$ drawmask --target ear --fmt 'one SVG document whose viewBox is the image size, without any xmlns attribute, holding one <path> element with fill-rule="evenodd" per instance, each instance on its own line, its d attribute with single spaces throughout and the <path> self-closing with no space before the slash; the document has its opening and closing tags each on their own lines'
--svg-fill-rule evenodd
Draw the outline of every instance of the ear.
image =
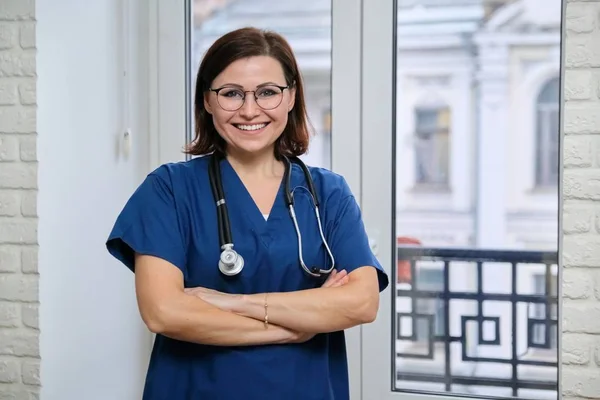
<svg viewBox="0 0 600 400">
<path fill-rule="evenodd" d="M 292 86 L 288 91 L 289 91 L 289 95 L 290 97 L 288 101 L 288 112 L 291 112 L 295 104 L 296 86 Z"/>
<path fill-rule="evenodd" d="M 204 95 L 204 107 L 207 112 L 207 113 L 212 114 L 212 108 L 210 104 L 210 91 L 206 91 Z"/>
</svg>

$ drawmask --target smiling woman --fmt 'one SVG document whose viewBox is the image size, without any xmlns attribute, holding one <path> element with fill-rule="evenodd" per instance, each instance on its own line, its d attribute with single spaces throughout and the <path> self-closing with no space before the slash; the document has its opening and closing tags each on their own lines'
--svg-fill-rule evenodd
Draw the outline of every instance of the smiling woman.
<svg viewBox="0 0 600 400">
<path fill-rule="evenodd" d="M 298 156 L 306 152 L 311 132 L 306 111 L 302 78 L 292 50 L 283 37 L 273 32 L 265 32 L 252 28 L 242 28 L 222 36 L 210 47 L 200 65 L 196 80 L 195 103 L 195 137 L 187 152 L 193 155 L 206 154 L 215 150 L 223 151 L 226 142 L 230 151 L 246 152 L 256 150 L 258 146 L 268 151 L 269 145 L 274 145 L 276 156 Z M 243 130 L 254 135 L 239 134 Z"/>
<path fill-rule="evenodd" d="M 136 290 L 141 315 L 148 328 L 157 334 L 144 393 L 144 400 L 203 398 L 263 400 L 267 391 L 272 398 L 333 400 L 350 399 L 344 329 L 374 321 L 377 314 L 380 293 L 388 284 L 387 276 L 371 250 L 357 202 L 343 177 L 323 168 L 307 167 L 298 157 L 306 152 L 310 134 L 302 81 L 295 58 L 287 42 L 279 34 L 246 27 L 222 36 L 208 49 L 197 74 L 195 100 L 195 137 L 186 150 L 197 158 L 163 165 L 152 172 L 135 192 L 119 216 L 107 242 L 108 250 L 136 274 Z"/>
<path fill-rule="evenodd" d="M 288 122 L 287 114 L 293 109 L 296 89 L 287 85 L 277 85 L 270 82 L 269 78 L 272 77 L 281 82 L 286 82 L 280 63 L 275 59 L 269 56 L 254 56 L 249 58 L 234 61 L 220 74 L 213 81 L 213 85 L 218 89 L 210 88 L 204 92 L 204 108 L 208 114 L 212 115 L 212 120 L 217 130 L 222 132 L 221 136 L 227 144 L 228 151 L 252 152 L 260 148 L 270 151 L 269 147 L 275 143 L 281 136 Z M 239 80 L 241 76 L 245 82 L 233 83 L 235 79 Z M 246 96 L 250 92 L 254 96 Z"/>
</svg>

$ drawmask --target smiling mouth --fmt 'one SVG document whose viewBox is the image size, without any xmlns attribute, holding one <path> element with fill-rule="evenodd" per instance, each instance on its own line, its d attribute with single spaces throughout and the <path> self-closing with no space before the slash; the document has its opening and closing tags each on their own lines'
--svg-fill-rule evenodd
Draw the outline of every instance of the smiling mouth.
<svg viewBox="0 0 600 400">
<path fill-rule="evenodd" d="M 249 132 L 257 131 L 262 129 L 266 127 L 269 123 L 261 123 L 259 124 L 233 124 L 235 127 L 241 130 Z"/>
</svg>

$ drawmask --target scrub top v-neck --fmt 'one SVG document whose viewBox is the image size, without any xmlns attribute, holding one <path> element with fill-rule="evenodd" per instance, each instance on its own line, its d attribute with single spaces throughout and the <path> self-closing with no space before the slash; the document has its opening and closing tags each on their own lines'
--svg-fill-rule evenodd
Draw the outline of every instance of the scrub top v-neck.
<svg viewBox="0 0 600 400">
<path fill-rule="evenodd" d="M 183 272 L 185 288 L 200 286 L 226 292 L 239 294 L 294 291 L 318 287 L 323 283 L 305 273 L 299 263 L 297 235 L 284 200 L 284 185 L 281 184 L 269 215 L 262 214 L 239 177 L 226 159 L 221 161 L 222 180 L 235 248 L 245 259 L 244 269 L 235 277 L 226 277 L 218 270 L 219 248 L 216 211 L 208 177 L 208 156 L 177 163 L 165 164 L 150 173 L 130 198 L 119 215 L 107 241 L 108 251 L 134 272 L 134 253 L 149 254 L 166 260 Z M 302 400 L 345 400 L 349 399 L 347 364 L 344 331 L 317 335 L 306 343 L 236 347 L 211 346 L 180 341 L 157 334 L 151 357 L 143 396 L 144 400 L 232 399 L 257 400 L 271 399 Z M 388 286 L 388 277 L 371 251 L 361 218 L 360 210 L 345 180 L 340 176 L 325 169 L 309 167 L 320 201 L 320 211 L 325 235 L 336 261 L 336 269 L 351 272 L 363 265 L 377 268 L 380 291 Z M 290 188 L 294 191 L 295 208 L 302 239 L 302 252 L 306 264 L 328 268 L 329 258 L 321 241 L 312 201 L 301 169 L 293 164 Z"/>
</svg>

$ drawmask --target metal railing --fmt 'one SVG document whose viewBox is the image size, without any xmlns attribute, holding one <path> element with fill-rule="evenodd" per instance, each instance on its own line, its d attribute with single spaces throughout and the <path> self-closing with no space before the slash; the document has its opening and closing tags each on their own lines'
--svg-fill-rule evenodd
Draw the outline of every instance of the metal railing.
<svg viewBox="0 0 600 400">
<path fill-rule="evenodd" d="M 447 394 L 454 393 L 457 387 L 508 388 L 514 397 L 523 398 L 519 390 L 544 391 L 547 399 L 548 393 L 557 392 L 557 321 L 558 317 L 556 277 L 557 252 L 432 248 L 399 245 L 398 250 L 398 259 L 404 282 L 397 285 L 394 306 L 396 328 L 394 334 L 395 340 L 411 344 L 420 343 L 426 352 L 417 354 L 396 350 L 396 360 L 406 363 L 427 362 L 436 363 L 438 368 L 417 372 L 408 367 L 396 372 L 397 381 L 418 382 L 441 385 Z M 500 329 L 507 330 L 510 323 L 510 344 L 504 343 L 503 350 L 489 356 L 469 355 L 467 349 L 467 324 L 475 324 L 478 333 L 472 340 L 471 346 L 500 347 Z M 525 294 L 518 290 L 518 280 L 523 268 L 527 268 L 538 263 L 544 282 L 542 293 Z M 484 363 L 488 368 L 496 364 L 509 370 L 504 378 L 492 373 L 487 376 L 469 376 L 455 371 L 457 363 Z M 503 292 L 495 291 L 494 282 L 484 282 L 484 265 L 486 272 L 494 262 L 505 264 L 506 272 L 510 271 L 509 287 Z M 438 263 L 443 278 L 435 289 L 418 284 L 420 265 L 432 262 Z M 452 274 L 461 273 L 470 278 L 472 291 L 453 291 L 450 285 Z M 535 379 L 519 370 L 524 366 L 541 367 L 556 372 L 555 377 Z M 489 301 L 506 305 L 507 311 L 502 315 L 485 315 L 483 303 Z M 531 305 L 543 310 L 532 317 L 528 311 L 525 319 L 518 317 L 517 307 L 521 304 L 526 304 L 527 310 Z M 438 308 L 435 314 L 419 310 L 417 303 L 424 300 L 437 302 Z M 529 349 L 547 349 L 541 351 L 546 357 L 523 357 L 517 349 L 525 347 Z M 452 309 L 454 301 L 471 301 L 473 307 L 468 310 Z M 483 324 L 491 326 L 492 338 L 484 337 Z M 418 335 L 420 321 L 421 327 L 426 326 L 428 333 L 424 339 Z M 408 305 L 400 313 L 396 307 L 398 301 Z M 474 272 L 457 271 L 466 265 L 472 266 Z M 410 389 L 404 391 L 423 392 Z M 526 339 L 526 344 L 518 343 Z"/>
</svg>

